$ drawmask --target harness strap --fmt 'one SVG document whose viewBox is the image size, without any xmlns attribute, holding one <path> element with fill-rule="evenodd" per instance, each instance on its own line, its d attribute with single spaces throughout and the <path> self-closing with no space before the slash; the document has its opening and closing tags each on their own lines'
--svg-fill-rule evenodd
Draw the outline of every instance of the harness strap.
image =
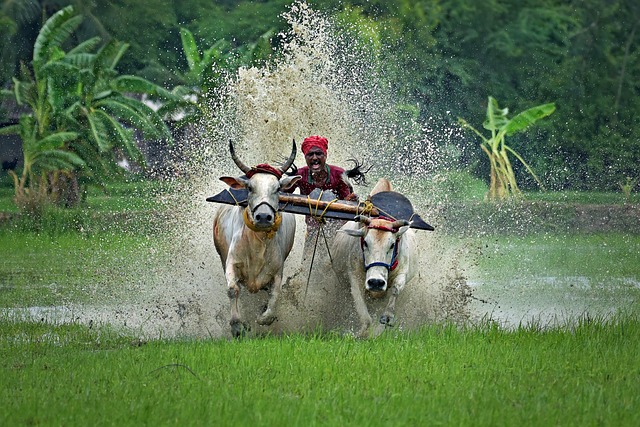
<svg viewBox="0 0 640 427">
<path fill-rule="evenodd" d="M 338 201 L 336 197 L 328 203 L 320 214 L 318 214 L 318 202 L 322 201 L 323 190 L 321 190 L 319 195 L 317 199 L 315 199 L 315 211 L 311 202 L 312 200 L 308 194 L 307 196 L 307 200 L 309 211 L 310 216 L 318 220 L 318 222 L 322 223 L 326 222 L 324 216 L 329 209 L 332 204 Z"/>
</svg>

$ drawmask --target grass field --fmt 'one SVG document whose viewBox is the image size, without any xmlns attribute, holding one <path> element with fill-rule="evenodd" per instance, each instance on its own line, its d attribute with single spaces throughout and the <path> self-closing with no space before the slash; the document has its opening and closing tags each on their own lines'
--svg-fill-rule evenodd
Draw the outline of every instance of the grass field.
<svg viewBox="0 0 640 427">
<path fill-rule="evenodd" d="M 239 341 L 213 340 L 140 342 L 111 332 L 72 325 L 53 327 L 41 324 L 1 322 L 0 335 L 0 402 L 0 424 L 8 426 L 31 425 L 146 425 L 375 426 L 458 425 L 479 426 L 519 425 L 634 426 L 640 424 L 640 366 L 636 349 L 640 348 L 640 323 L 637 317 L 620 317 L 610 321 L 588 320 L 571 329 L 539 330 L 530 327 L 507 332 L 489 324 L 463 329 L 448 325 L 432 325 L 414 333 L 390 334 L 375 340 L 361 341 L 339 336 L 288 336 Z"/>
<path fill-rule="evenodd" d="M 137 272 L 148 270 L 161 262 L 157 259 L 162 256 L 159 239 L 153 239 L 142 234 L 101 232 L 90 235 L 74 232 L 57 233 L 53 235 L 26 231 L 0 230 L 0 307 L 54 306 L 71 303 L 84 303 L 116 301 L 124 297 L 136 284 L 134 278 Z"/>
<path fill-rule="evenodd" d="M 432 324 L 417 331 L 399 333 L 393 329 L 373 341 L 331 334 L 296 335 L 231 341 L 220 339 L 142 340 L 136 336 L 104 326 L 15 321 L 9 313 L 0 317 L 0 426 L 171 425 L 242 425 L 293 426 L 403 425 L 534 426 L 567 425 L 640 426 L 640 364 L 637 350 L 640 346 L 640 285 L 640 235 L 620 231 L 609 233 L 540 232 L 522 236 L 491 234 L 473 237 L 448 236 L 453 244 L 475 248 L 477 288 L 512 296 L 516 291 L 530 304 L 571 299 L 579 295 L 622 308 L 614 317 L 587 316 L 558 327 L 532 324 L 505 330 L 492 321 L 471 325 Z M 71 303 L 119 303 L 136 287 L 124 270 L 132 268 L 147 269 L 165 255 L 159 237 L 133 225 L 126 230 L 95 227 L 96 222 L 86 211 L 104 214 L 153 210 L 158 199 L 144 199 L 154 188 L 120 185 L 108 195 L 90 194 L 89 209 L 79 210 L 70 228 L 68 213 L 55 213 L 35 228 L 8 223 L 0 228 L 0 307 L 56 306 Z"/>
</svg>

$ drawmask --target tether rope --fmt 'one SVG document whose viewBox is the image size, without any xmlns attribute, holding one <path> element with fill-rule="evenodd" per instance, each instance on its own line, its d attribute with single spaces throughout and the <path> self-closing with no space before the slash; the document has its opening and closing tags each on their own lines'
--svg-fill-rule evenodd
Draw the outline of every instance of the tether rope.
<svg viewBox="0 0 640 427">
<path fill-rule="evenodd" d="M 237 206 L 241 206 L 239 205 L 243 202 L 237 200 L 234 195 L 230 190 L 229 188 L 224 189 L 229 193 L 231 197 L 235 202 Z M 246 199 L 242 201 L 246 201 L 248 199 Z"/>
<path fill-rule="evenodd" d="M 316 219 L 320 222 L 324 222 L 325 220 L 324 216 L 329 209 L 333 203 L 338 201 L 337 197 L 327 203 L 325 207 L 319 215 L 318 214 L 319 205 L 322 200 L 323 191 L 321 190 L 319 194 L 317 199 L 311 199 L 309 195 L 307 195 L 307 202 L 309 210 L 310 216 Z M 311 202 L 315 202 L 315 211 L 313 208 L 313 203 Z"/>
</svg>

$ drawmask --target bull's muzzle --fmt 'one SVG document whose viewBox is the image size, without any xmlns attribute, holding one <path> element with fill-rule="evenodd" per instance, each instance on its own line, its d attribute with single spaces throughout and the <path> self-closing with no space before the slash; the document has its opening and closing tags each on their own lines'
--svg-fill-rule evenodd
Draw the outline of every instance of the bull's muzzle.
<svg viewBox="0 0 640 427">
<path fill-rule="evenodd" d="M 276 218 L 276 214 L 274 210 L 269 205 L 263 204 L 257 207 L 252 213 L 254 225 L 259 228 L 269 228 L 273 226 Z"/>
<path fill-rule="evenodd" d="M 385 280 L 377 278 L 371 278 L 366 281 L 366 289 L 373 294 L 380 293 L 382 293 L 386 291 L 387 282 Z"/>
<path fill-rule="evenodd" d="M 267 208 L 262 208 L 255 211 L 253 217 L 255 225 L 259 227 L 269 227 L 273 224 L 275 217 L 272 210 Z"/>
</svg>

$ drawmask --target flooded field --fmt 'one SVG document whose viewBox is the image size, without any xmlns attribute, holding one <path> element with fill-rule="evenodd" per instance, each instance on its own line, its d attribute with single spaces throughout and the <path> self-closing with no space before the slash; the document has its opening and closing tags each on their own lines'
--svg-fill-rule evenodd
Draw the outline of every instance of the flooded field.
<svg viewBox="0 0 640 427">
<path fill-rule="evenodd" d="M 90 326 L 106 324 L 129 329 L 145 337 L 229 337 L 229 301 L 221 265 L 212 243 L 212 217 L 217 206 L 204 200 L 226 188 L 219 176 L 240 174 L 228 155 L 228 140 L 235 140 L 237 153 L 247 164 L 279 163 L 295 138 L 299 142 L 308 135 L 323 135 L 329 139 L 328 163 L 345 166 L 353 158 L 372 166 L 367 183 L 354 189 L 364 198 L 378 177 L 388 176 L 397 191 L 407 196 L 424 219 L 437 226 L 434 232 L 419 231 L 418 259 L 420 275 L 398 298 L 396 329 L 411 329 L 430 322 L 450 321 L 463 323 L 492 320 L 507 328 L 530 323 L 545 327 L 564 324 L 585 316 L 601 316 L 636 307 L 640 293 L 640 239 L 637 234 L 576 234 L 570 237 L 552 233 L 524 237 L 481 234 L 458 238 L 444 232 L 445 215 L 432 208 L 433 194 L 425 194 L 425 184 L 449 173 L 446 153 L 454 151 L 459 129 L 435 128 L 390 114 L 401 101 L 376 84 L 376 68 L 367 46 L 340 33 L 328 18 L 310 9 L 305 3 L 296 3 L 284 17 L 290 23 L 290 31 L 282 36 L 282 53 L 274 63 L 260 68 L 241 68 L 226 84 L 210 109 L 217 114 L 192 130 L 176 149 L 183 155 L 171 169 L 181 172 L 165 205 L 170 214 L 162 224 L 161 237 L 152 235 L 133 252 L 106 241 L 89 244 L 83 252 L 67 256 L 53 248 L 51 253 L 25 253 L 27 265 L 13 272 L 5 256 L 1 262 L 10 274 L 0 279 L 0 292 L 13 292 L 15 274 L 24 288 L 46 291 L 52 303 L 37 303 L 25 308 L 13 304 L 0 310 L 11 318 L 56 322 L 78 322 Z M 296 245 L 285 265 L 285 283 L 277 321 L 270 327 L 252 326 L 255 334 L 324 330 L 353 331 L 355 319 L 352 299 L 346 286 L 336 282 L 326 252 L 320 250 L 312 269 L 303 252 L 305 223 L 298 215 Z M 254 295 L 244 292 L 240 303 L 247 319 L 255 319 L 267 299 L 265 291 Z M 487 218 L 461 218 L 468 231 Z M 438 203 L 447 204 L 447 195 L 438 194 Z M 512 212 L 521 225 L 528 220 Z M 545 212 L 544 221 L 552 222 L 551 213 Z M 97 256 L 104 251 L 108 255 L 104 261 Z"/>
</svg>

